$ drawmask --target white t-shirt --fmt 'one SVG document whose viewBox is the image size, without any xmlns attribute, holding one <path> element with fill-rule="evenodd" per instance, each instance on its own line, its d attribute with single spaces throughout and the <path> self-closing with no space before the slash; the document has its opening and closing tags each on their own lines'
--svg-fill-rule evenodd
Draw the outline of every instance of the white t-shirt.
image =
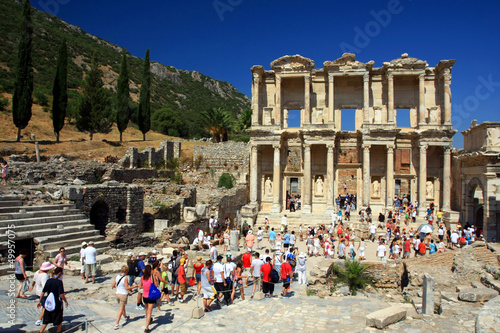
<svg viewBox="0 0 500 333">
<path fill-rule="evenodd" d="M 290 235 L 289 243 L 291 244 L 295 244 L 296 240 L 296 236 L 293 234 Z"/>
<path fill-rule="evenodd" d="M 369 227 L 370 233 L 375 234 L 376 232 L 376 227 L 373 225 L 372 225 Z"/>
<path fill-rule="evenodd" d="M 257 238 L 258 240 L 262 240 L 263 238 L 263 232 L 265 231 L 261 230 L 258 230 L 257 234 Z"/>
<path fill-rule="evenodd" d="M 89 246 L 85 249 L 84 254 L 85 260 L 85 264 L 94 264 L 96 263 L 97 251 L 94 246 Z"/>
<path fill-rule="evenodd" d="M 221 273 L 222 272 L 224 271 L 224 267 L 221 263 L 217 262 L 216 262 L 213 267 L 213 273 L 217 283 L 221 283 L 223 282 L 222 278 Z"/>
<path fill-rule="evenodd" d="M 458 233 L 454 232 L 451 235 L 451 239 L 452 243 L 457 243 L 458 241 L 459 236 Z"/>
<path fill-rule="evenodd" d="M 215 219 L 211 218 L 209 220 L 209 226 L 213 228 L 214 226 L 214 220 Z"/>
<path fill-rule="evenodd" d="M 261 268 L 264 263 L 261 259 L 254 259 L 252 262 L 251 266 L 253 269 L 253 276 L 256 277 L 260 277 L 261 275 Z"/>
<path fill-rule="evenodd" d="M 444 229 L 443 228 L 439 228 L 438 233 L 438 235 L 443 236 L 444 234 Z"/>
<path fill-rule="evenodd" d="M 199 230 L 198 235 L 198 239 L 201 241 L 203 241 L 203 238 L 204 234 L 202 230 Z"/>
<path fill-rule="evenodd" d="M 215 246 L 212 246 L 210 249 L 210 259 L 212 260 L 216 260 L 216 259 L 218 255 L 218 254 L 217 250 Z"/>
<path fill-rule="evenodd" d="M 232 279 L 232 275 L 230 274 L 233 272 L 235 265 L 234 267 L 232 262 L 230 263 L 226 263 L 222 266 L 224 266 L 224 276 L 227 280 L 228 277 Z"/>
<path fill-rule="evenodd" d="M 125 280 L 127 276 L 121 275 L 117 275 L 115 279 L 116 287 L 116 294 L 127 295 L 128 295 L 128 292 L 125 287 Z"/>
<path fill-rule="evenodd" d="M 49 276 L 48 274 L 44 272 L 40 273 L 40 271 L 38 271 L 34 274 L 34 278 L 36 290 L 36 295 L 39 296 L 40 296 L 46 283 L 49 278 Z"/>
<path fill-rule="evenodd" d="M 80 260 L 81 264 L 83 262 L 84 254 L 85 249 L 83 248 L 81 248 L 80 253 Z"/>
<path fill-rule="evenodd" d="M 384 245 L 380 244 L 377 248 L 377 256 L 380 257 L 385 257 L 385 255 L 386 249 Z"/>
</svg>

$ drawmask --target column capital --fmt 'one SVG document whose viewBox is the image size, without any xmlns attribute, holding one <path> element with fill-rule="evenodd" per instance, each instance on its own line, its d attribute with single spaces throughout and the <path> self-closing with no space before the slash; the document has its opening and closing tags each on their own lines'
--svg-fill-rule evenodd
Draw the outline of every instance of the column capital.
<svg viewBox="0 0 500 333">
<path fill-rule="evenodd" d="M 281 76 L 276 75 L 275 78 L 276 83 L 281 83 Z"/>
<path fill-rule="evenodd" d="M 369 80 L 369 72 L 365 72 L 363 75 L 363 78 L 364 82 L 368 82 Z"/>
<path fill-rule="evenodd" d="M 281 144 L 277 143 L 273 143 L 272 146 L 275 150 L 278 149 L 282 148 L 281 147 Z"/>
<path fill-rule="evenodd" d="M 427 149 L 428 149 L 428 145 L 426 144 L 421 143 L 419 147 L 420 148 L 420 152 L 422 153 L 426 153 Z"/>
<path fill-rule="evenodd" d="M 252 144 L 251 147 L 252 152 L 253 151 L 257 151 L 258 149 L 258 145 L 256 144 Z"/>
<path fill-rule="evenodd" d="M 449 155 L 451 154 L 451 149 L 453 149 L 449 146 L 445 146 L 443 147 L 444 151 L 443 150 L 444 154 Z"/>
<path fill-rule="evenodd" d="M 311 76 L 309 75 L 305 75 L 304 78 L 306 83 L 309 82 L 310 82 L 311 78 Z"/>
<path fill-rule="evenodd" d="M 363 144 L 362 147 L 364 151 L 364 152 L 368 152 L 369 154 L 371 146 L 372 145 L 367 144 Z"/>
<path fill-rule="evenodd" d="M 308 152 L 310 152 L 311 146 L 310 144 L 304 144 L 303 146 L 305 151 Z"/>
<path fill-rule="evenodd" d="M 328 74 L 328 78 L 330 82 L 333 82 L 335 75 L 331 74 Z"/>
<path fill-rule="evenodd" d="M 394 76 L 394 73 L 392 71 L 388 71 L 387 74 L 388 81 L 389 80 L 393 80 Z"/>
<path fill-rule="evenodd" d="M 335 145 L 334 143 L 330 143 L 326 145 L 326 146 L 328 150 L 328 152 L 333 151 L 334 147 L 335 149 Z"/>
<path fill-rule="evenodd" d="M 393 153 L 395 148 L 395 145 L 387 145 L 387 152 L 389 153 Z"/>
<path fill-rule="evenodd" d="M 425 79 L 425 73 L 421 73 L 419 74 L 418 75 L 419 79 L 422 80 L 420 79 Z"/>
</svg>

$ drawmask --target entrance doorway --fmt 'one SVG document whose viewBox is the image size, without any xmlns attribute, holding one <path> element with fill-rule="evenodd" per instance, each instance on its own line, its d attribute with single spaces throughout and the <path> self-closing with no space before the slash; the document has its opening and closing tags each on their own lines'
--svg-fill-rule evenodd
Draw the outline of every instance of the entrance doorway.
<svg viewBox="0 0 500 333">
<path fill-rule="evenodd" d="M 299 185 L 298 178 L 290 178 L 290 194 L 293 195 L 297 195 L 298 193 L 298 187 Z"/>
<path fill-rule="evenodd" d="M 101 200 L 94 203 L 90 212 L 90 220 L 97 230 L 99 230 L 100 234 L 105 236 L 106 225 L 108 224 L 109 218 L 109 206 L 103 201 Z"/>
<path fill-rule="evenodd" d="M 16 257 L 22 249 L 26 249 L 28 253 L 24 260 L 25 260 L 27 270 L 32 270 L 33 268 L 33 264 L 35 248 L 34 239 L 33 238 L 29 238 L 25 239 L 15 240 Z"/>
</svg>

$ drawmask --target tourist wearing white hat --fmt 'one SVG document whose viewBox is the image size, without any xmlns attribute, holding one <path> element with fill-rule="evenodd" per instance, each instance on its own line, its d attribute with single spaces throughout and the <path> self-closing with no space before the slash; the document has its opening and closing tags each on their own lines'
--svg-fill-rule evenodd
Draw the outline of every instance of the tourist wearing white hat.
<svg viewBox="0 0 500 333">
<path fill-rule="evenodd" d="M 297 269 L 296 269 L 298 273 L 298 283 L 301 284 L 306 284 L 306 266 L 307 256 L 302 251 L 299 256 L 298 258 Z"/>
<path fill-rule="evenodd" d="M 84 279 L 85 279 L 85 273 L 84 256 L 84 252 L 87 247 L 87 242 L 83 241 L 81 245 L 80 253 L 81 271 L 80 269 L 81 274 L 81 278 Z"/>
<path fill-rule="evenodd" d="M 42 293 L 45 283 L 49 280 L 50 276 L 49 276 L 48 272 L 57 267 L 49 262 L 44 262 L 41 266 L 39 270 L 34 275 L 32 284 L 29 290 L 31 292 L 35 286 L 36 290 L 36 296 L 39 298 Z M 42 307 L 42 311 L 39 318 L 36 322 L 36 326 L 41 326 L 43 322 L 43 317 L 45 309 L 46 308 Z"/>
<path fill-rule="evenodd" d="M 95 283 L 96 268 L 97 258 L 97 251 L 94 246 L 94 242 L 93 241 L 89 241 L 88 246 L 84 251 L 84 256 L 83 258 L 85 266 L 85 283 L 89 283 L 89 276 L 92 276 L 92 283 Z"/>
</svg>

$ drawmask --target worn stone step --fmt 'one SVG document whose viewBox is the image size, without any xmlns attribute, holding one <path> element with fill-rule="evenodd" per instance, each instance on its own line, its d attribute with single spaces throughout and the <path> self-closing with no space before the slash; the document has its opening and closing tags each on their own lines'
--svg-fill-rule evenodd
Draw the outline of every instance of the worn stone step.
<svg viewBox="0 0 500 333">
<path fill-rule="evenodd" d="M 85 215 L 81 213 L 77 212 L 71 212 L 74 214 L 63 214 L 59 215 L 38 217 L 18 219 L 14 219 L 0 220 L 0 232 L 9 225 L 13 224 L 17 227 L 28 225 L 43 225 L 54 222 L 62 222 L 76 220 L 87 219 Z"/>
<path fill-rule="evenodd" d="M 15 229 L 14 229 L 16 233 L 24 232 L 32 230 L 36 230 L 37 228 L 50 229 L 57 229 L 58 226 L 61 225 L 65 228 L 74 226 L 87 225 L 89 224 L 89 220 L 83 216 L 78 219 L 74 219 L 66 221 L 57 220 L 53 222 L 40 224 L 38 225 L 34 224 L 20 225 L 22 226 L 16 225 Z M 5 234 L 8 228 L 3 226 L 0 230 L 0 235 Z"/>
<path fill-rule="evenodd" d="M 8 207 L 6 208 L 19 207 L 23 205 L 21 204 L 23 204 L 21 200 L 3 200 L 5 201 L 0 201 L 0 206 L 1 208 Z"/>
<path fill-rule="evenodd" d="M 70 257 L 74 255 L 80 255 L 81 243 L 84 241 L 88 242 L 91 239 L 84 238 L 80 238 L 78 239 L 73 239 L 76 245 L 70 246 L 65 246 L 67 256 Z M 95 243 L 94 246 L 98 250 L 99 255 L 110 249 L 109 242 L 105 241 L 103 236 L 97 236 L 92 238 Z M 51 259 L 55 257 L 59 252 L 59 248 L 50 250 L 44 251 Z"/>
<path fill-rule="evenodd" d="M 5 201 L 15 201 L 19 200 L 19 201 L 21 200 L 19 196 L 15 195 L 0 195 L 0 202 Z"/>
<path fill-rule="evenodd" d="M 100 235 L 98 230 L 93 229 L 93 226 L 86 226 L 82 226 L 79 231 L 78 228 L 71 228 L 67 233 L 53 234 L 49 234 L 36 237 L 36 240 L 40 242 L 39 249 L 43 251 L 47 251 L 55 249 L 62 247 L 77 245 L 81 245 L 81 242 L 77 242 L 76 239 L 85 238 L 85 242 L 93 239 Z"/>
<path fill-rule="evenodd" d="M 30 206 L 8 207 L 0 207 L 0 214 L 7 213 L 12 213 L 19 212 L 21 209 L 26 211 L 27 212 L 43 211 L 50 210 L 64 210 L 65 208 L 70 209 L 76 207 L 72 204 L 60 204 L 58 205 L 42 205 Z"/>
<path fill-rule="evenodd" d="M 30 238 L 34 238 L 40 241 L 45 241 L 49 237 L 52 239 L 56 238 L 59 240 L 66 238 L 65 234 L 72 234 L 71 238 L 72 237 L 79 237 L 79 232 L 93 231 L 97 231 L 92 225 L 85 221 L 86 222 L 81 224 L 72 226 L 68 226 L 62 229 L 58 229 L 54 228 L 50 229 L 33 229 L 15 233 L 15 239 L 17 240 Z M 4 235 L 0 235 L 0 248 L 5 248 L 8 237 L 5 233 Z"/>
<path fill-rule="evenodd" d="M 4 214 L 0 214 L 0 223 L 6 220 L 22 220 L 30 218 L 44 217 L 57 216 L 61 216 L 78 214 L 82 214 L 81 210 L 73 208 L 66 210 L 54 210 L 38 211 L 22 213 L 17 212 Z"/>
</svg>

